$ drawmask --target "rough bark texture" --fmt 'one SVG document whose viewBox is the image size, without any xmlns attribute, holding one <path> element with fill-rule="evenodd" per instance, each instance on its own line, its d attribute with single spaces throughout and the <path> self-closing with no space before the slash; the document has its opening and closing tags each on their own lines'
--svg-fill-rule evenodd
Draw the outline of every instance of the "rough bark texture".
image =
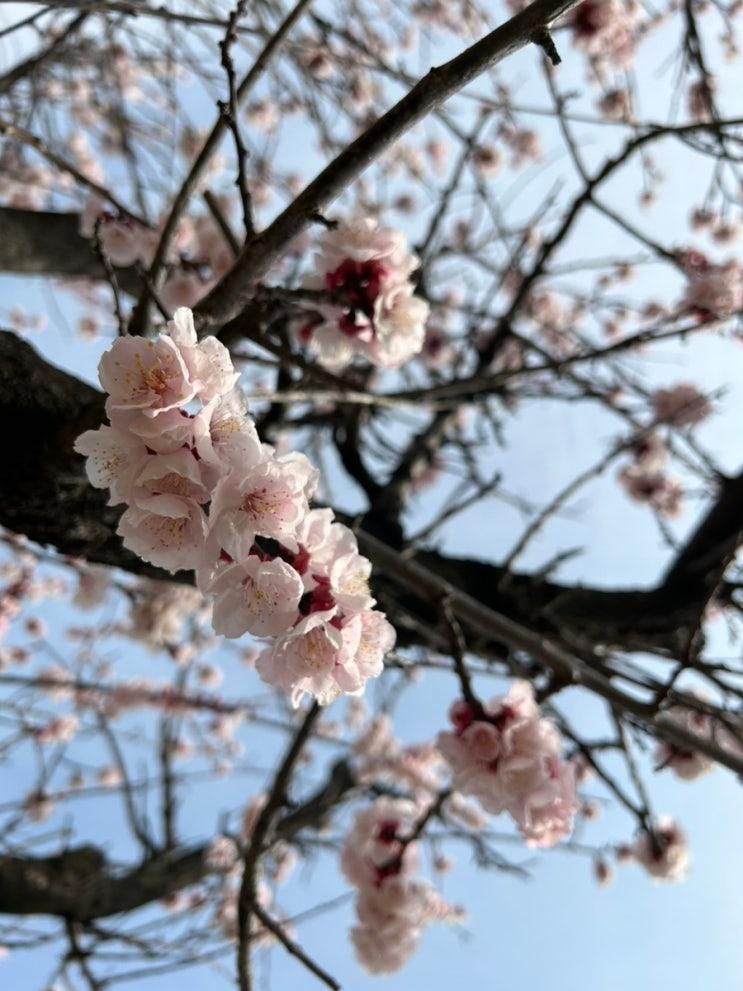
<svg viewBox="0 0 743 991">
<path fill-rule="evenodd" d="M 0 914 L 21 915 L 45 914 L 83 923 L 121 913 L 129 912 L 178 892 L 205 879 L 214 869 L 210 867 L 207 844 L 156 852 L 133 869 L 116 871 L 107 861 L 104 852 L 95 846 L 85 845 L 47 858 L 0 856 Z M 316 829 L 322 826 L 328 813 L 350 795 L 356 784 L 351 768 L 346 761 L 340 760 L 330 768 L 326 782 L 302 803 L 290 809 L 279 819 L 273 835 L 275 839 L 290 840 L 304 829 Z"/>
<path fill-rule="evenodd" d="M 105 271 L 89 240 L 79 233 L 79 214 L 17 209 L 0 206 L 0 271 L 10 273 L 78 278 L 105 279 Z M 125 292 L 136 293 L 141 289 L 141 279 L 133 268 L 115 269 L 118 284 Z"/>
</svg>

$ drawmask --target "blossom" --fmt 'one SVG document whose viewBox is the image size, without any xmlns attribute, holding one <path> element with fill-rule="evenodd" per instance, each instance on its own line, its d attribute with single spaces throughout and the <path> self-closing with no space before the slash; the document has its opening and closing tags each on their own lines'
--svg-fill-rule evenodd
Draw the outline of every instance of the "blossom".
<svg viewBox="0 0 743 991">
<path fill-rule="evenodd" d="M 102 356 L 99 365 L 99 377 L 103 388 L 108 393 L 107 410 L 114 411 L 121 409 L 140 409 L 150 416 L 185 405 L 196 395 L 196 389 L 191 379 L 188 368 L 179 349 L 170 337 L 161 335 L 154 340 L 131 336 L 121 337 L 114 341 L 111 348 Z"/>
<path fill-rule="evenodd" d="M 477 713 L 464 701 L 455 702 L 449 714 L 455 731 L 440 733 L 437 741 L 439 749 L 451 768 L 454 788 L 462 794 L 475 796 L 484 808 L 495 815 L 506 811 L 512 816 L 530 846 L 552 846 L 569 833 L 577 806 L 574 771 L 571 763 L 560 760 L 560 736 L 550 720 L 542 718 L 530 684 L 522 681 L 513 684 L 506 696 L 494 699 L 484 705 L 481 713 Z"/>
<path fill-rule="evenodd" d="M 472 162 L 475 168 L 482 176 L 490 178 L 498 174 L 503 166 L 503 157 L 499 150 L 493 145 L 479 145 L 473 149 L 471 156 Z"/>
<path fill-rule="evenodd" d="M 75 441 L 74 451 L 86 457 L 86 473 L 91 485 L 96 488 L 110 490 L 109 505 L 115 505 L 126 502 L 130 499 L 133 480 L 147 456 L 147 449 L 143 441 L 134 435 L 111 426 L 104 425 L 95 430 L 84 431 Z"/>
<path fill-rule="evenodd" d="M 205 860 L 209 869 L 216 873 L 228 873 L 234 866 L 238 858 L 238 849 L 234 841 L 227 836 L 219 835 L 211 840 L 205 854 Z"/>
<path fill-rule="evenodd" d="M 684 301 L 687 306 L 698 312 L 702 318 L 732 316 L 743 309 L 743 266 L 733 258 L 722 264 L 713 264 L 698 252 L 684 252 L 680 258 L 687 275 L 688 283 Z"/>
<path fill-rule="evenodd" d="M 214 491 L 210 512 L 210 527 L 222 549 L 234 558 L 241 559 L 246 555 L 256 535 L 282 540 L 293 537 L 298 525 L 309 509 L 308 495 L 313 490 L 317 473 L 302 455 L 294 454 L 282 459 L 267 459 L 243 472 L 233 472 L 219 482 Z"/>
<path fill-rule="evenodd" d="M 227 470 L 238 463 L 242 468 L 258 464 L 262 457 L 261 445 L 253 422 L 245 411 L 245 402 L 237 389 L 224 395 L 215 397 L 205 404 L 193 419 L 193 432 L 195 448 L 200 458 L 208 464 Z"/>
<path fill-rule="evenodd" d="M 198 343 L 191 310 L 184 306 L 176 310 L 172 320 L 168 325 L 167 333 L 177 346 L 200 398 L 204 402 L 231 392 L 239 376 L 234 370 L 229 351 L 216 337 L 210 336 Z"/>
<path fill-rule="evenodd" d="M 100 378 L 109 392 L 107 411 L 112 423 L 79 436 L 75 448 L 87 457 L 92 484 L 110 489 L 111 502 L 127 505 L 117 527 L 126 547 L 148 562 L 171 571 L 194 569 L 199 590 L 179 591 L 176 585 L 138 598 L 132 608 L 132 633 L 154 643 L 177 640 L 184 614 L 204 607 L 203 593 L 212 603 L 212 627 L 218 633 L 233 638 L 247 633 L 270 640 L 255 664 L 262 679 L 290 695 L 295 705 L 305 692 L 313 695 L 324 705 L 342 693 L 357 694 L 382 671 L 384 655 L 394 646 L 395 632 L 375 604 L 369 589 L 370 562 L 360 554 L 352 531 L 335 521 L 331 510 L 309 509 L 319 473 L 299 452 L 281 454 L 261 441 L 246 408 L 227 349 L 213 338 L 198 341 L 191 312 L 180 308 L 164 334 L 149 342 L 138 338 L 119 338 L 100 361 Z M 379 232 L 373 250 L 409 272 L 410 268 L 396 232 Z M 201 665 L 202 677 L 211 677 L 212 668 Z"/>
<path fill-rule="evenodd" d="M 434 921 L 460 921 L 462 911 L 446 903 L 429 883 L 414 877 L 418 862 L 418 844 L 410 839 L 415 823 L 416 805 L 410 801 L 383 797 L 358 813 L 341 851 L 341 870 L 357 891 L 355 908 L 358 922 L 351 930 L 351 939 L 360 963 L 369 973 L 391 973 L 401 968 L 416 949 L 424 926 Z"/>
<path fill-rule="evenodd" d="M 109 418 L 113 426 L 121 432 L 130 432 L 143 441 L 150 454 L 170 454 L 185 448 L 193 449 L 195 445 L 194 432 L 194 417 L 183 408 L 174 408 L 160 413 L 155 417 L 148 416 L 142 410 L 109 410 Z"/>
<path fill-rule="evenodd" d="M 103 602 L 111 580 L 109 569 L 93 565 L 88 565 L 77 568 L 78 586 L 72 603 L 78 608 L 85 609 L 91 609 Z"/>
<path fill-rule="evenodd" d="M 662 438 L 656 433 L 642 432 L 631 443 L 630 450 L 634 458 L 635 465 L 649 472 L 660 471 L 664 466 L 667 460 L 668 452 L 666 445 Z"/>
<path fill-rule="evenodd" d="M 129 218 L 115 216 L 108 205 L 94 193 L 87 201 L 80 217 L 80 232 L 83 237 L 92 238 L 98 228 L 101 246 L 108 259 L 116 266 L 129 266 L 139 262 L 148 264 L 156 242 L 154 232 Z"/>
<path fill-rule="evenodd" d="M 296 706 L 304 693 L 314 695 L 321 704 L 327 704 L 340 695 L 342 690 L 336 678 L 336 669 L 343 672 L 343 662 L 348 659 L 358 641 L 358 630 L 350 629 L 345 636 L 337 624 L 331 623 L 333 611 L 323 613 L 319 612 L 311 614 L 300 622 L 290 633 L 260 655 L 256 663 L 256 668 L 262 680 L 279 686 L 291 696 L 292 703 Z"/>
<path fill-rule="evenodd" d="M 655 748 L 654 759 L 658 769 L 669 768 L 680 778 L 687 781 L 695 780 L 709 772 L 715 763 L 708 757 L 700 752 L 685 748 L 666 740 L 660 740 Z M 706 712 L 681 706 L 673 706 L 667 710 L 667 714 L 684 729 L 712 740 L 714 726 L 712 717 Z"/>
<path fill-rule="evenodd" d="M 333 596 L 337 604 L 345 610 L 361 610 L 368 609 L 374 602 L 369 589 L 369 579 L 371 572 L 371 563 L 354 549 L 347 553 L 338 555 L 332 563 L 329 569 L 329 574 Z M 352 538 L 350 531 L 346 531 Z"/>
<path fill-rule="evenodd" d="M 683 490 L 680 483 L 659 470 L 646 469 L 641 465 L 633 465 L 623 469 L 619 474 L 620 482 L 630 497 L 641 503 L 647 503 L 660 515 L 674 517 L 681 513 L 683 505 Z"/>
<path fill-rule="evenodd" d="M 228 637 L 238 637 L 247 632 L 257 636 L 270 636 L 286 632 L 296 618 L 300 599 L 304 591 L 301 578 L 294 569 L 279 559 L 264 562 L 257 556 L 251 555 L 242 563 L 230 565 L 220 573 L 209 588 L 210 595 L 214 596 L 213 624 L 215 631 Z"/>
<path fill-rule="evenodd" d="M 706 75 L 690 84 L 687 93 L 687 107 L 690 118 L 694 121 L 702 122 L 712 120 L 714 115 L 714 94 L 716 87 L 716 81 L 714 77 Z"/>
<path fill-rule="evenodd" d="M 209 500 L 209 492 L 203 480 L 199 463 L 189 448 L 182 448 L 174 452 L 166 454 L 155 454 L 146 458 L 133 479 L 129 501 L 133 506 L 164 516 L 182 516 L 183 500 L 204 503 Z"/>
<path fill-rule="evenodd" d="M 180 640 L 183 623 L 187 616 L 194 616 L 204 604 L 203 597 L 198 590 L 181 583 L 141 579 L 138 588 L 138 592 L 129 612 L 129 625 L 124 632 L 131 638 L 142 641 L 152 648 L 174 645 Z"/>
<path fill-rule="evenodd" d="M 444 766 L 443 758 L 435 745 L 430 744 L 402 746 L 392 735 L 390 717 L 383 713 L 374 718 L 353 746 L 357 761 L 357 779 L 362 782 L 389 781 L 394 784 L 403 786 L 410 790 L 415 800 L 422 804 L 436 794 L 441 784 L 441 771 Z"/>
<path fill-rule="evenodd" d="M 312 612 L 298 623 L 291 632 L 261 654 L 256 663 L 257 671 L 263 680 L 281 687 L 290 694 L 295 706 L 304 693 L 313 695 L 324 706 L 343 693 L 358 694 L 363 690 L 367 680 L 381 674 L 384 657 L 394 643 L 394 631 L 381 613 L 368 611 L 345 618 L 338 614 L 337 605 L 327 610 Z"/>
<path fill-rule="evenodd" d="M 383 368 L 392 369 L 399 367 L 422 350 L 425 339 L 425 327 L 429 309 L 425 300 L 413 294 L 413 286 L 406 282 L 379 294 L 375 302 L 373 324 L 375 333 L 367 343 L 363 341 L 360 350 L 373 363 Z"/>
<path fill-rule="evenodd" d="M 593 59 L 607 62 L 618 68 L 628 67 L 633 58 L 638 24 L 641 11 L 640 5 L 634 0 L 584 0 L 575 11 L 573 21 L 573 43 Z"/>
<path fill-rule="evenodd" d="M 207 527 L 206 519 L 200 507 L 190 499 L 174 497 L 169 503 L 169 512 L 164 515 L 131 506 L 125 511 L 119 522 L 117 533 L 123 537 L 124 546 L 149 563 L 163 568 L 171 572 L 194 569 L 200 563 Z"/>
<path fill-rule="evenodd" d="M 296 322 L 293 329 L 300 343 L 308 345 L 324 367 L 341 370 L 357 355 L 383 368 L 394 369 L 420 351 L 424 343 L 428 304 L 415 295 L 410 278 L 419 261 L 407 252 L 405 238 L 400 231 L 380 227 L 371 218 L 357 218 L 350 223 L 325 232 L 321 238 L 313 275 L 306 280 L 307 288 L 324 291 L 328 296 L 311 305 L 307 318 Z"/>
<path fill-rule="evenodd" d="M 632 100 L 630 91 L 623 88 L 616 88 L 607 91 L 598 99 L 597 106 L 601 114 L 609 120 L 626 120 L 630 118 L 632 113 Z"/>
<path fill-rule="evenodd" d="M 670 389 L 657 389 L 652 398 L 655 415 L 657 421 L 671 424 L 678 427 L 696 424 L 706 418 L 711 413 L 711 406 L 706 396 L 702 393 L 692 383 L 679 383 Z"/>
<path fill-rule="evenodd" d="M 653 877 L 662 881 L 675 881 L 685 879 L 689 864 L 689 853 L 685 834 L 670 816 L 659 817 L 652 827 L 652 835 L 646 831 L 641 832 L 631 848 L 634 858 Z"/>
<path fill-rule="evenodd" d="M 67 715 L 50 719 L 47 723 L 34 731 L 35 738 L 42 744 L 59 743 L 65 743 L 70 741 L 75 735 L 79 727 L 79 719 L 74 715 Z"/>
</svg>

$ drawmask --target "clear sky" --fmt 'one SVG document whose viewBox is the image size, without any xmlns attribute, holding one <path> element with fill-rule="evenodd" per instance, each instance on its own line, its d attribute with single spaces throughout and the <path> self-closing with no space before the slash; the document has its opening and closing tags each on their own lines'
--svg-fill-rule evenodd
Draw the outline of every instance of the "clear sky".
<svg viewBox="0 0 743 991">
<path fill-rule="evenodd" d="M 743 869 L 738 846 L 743 805 L 740 787 L 730 772 L 718 770 L 690 786 L 662 773 L 651 781 L 655 809 L 674 815 L 688 834 L 693 859 L 689 878 L 682 884 L 655 884 L 636 866 L 620 867 L 611 887 L 600 889 L 593 879 L 590 858 L 560 850 L 538 854 L 506 843 L 501 851 L 529 869 L 530 879 L 476 869 L 466 848 L 452 849 L 456 868 L 440 882 L 446 897 L 465 904 L 470 917 L 462 930 L 432 925 L 425 934 L 421 949 L 403 971 L 388 978 L 368 978 L 356 965 L 346 933 L 353 914 L 349 905 L 297 924 L 297 939 L 349 990 L 442 991 L 457 983 L 503 991 L 530 988 L 548 991 L 734 991 L 742 986 L 743 953 L 739 933 Z M 611 473 L 588 487 L 569 518 L 561 519 L 536 540 L 522 562 L 524 568 L 538 565 L 569 545 L 583 550 L 560 571 L 561 579 L 612 585 L 651 584 L 669 558 L 650 513 L 626 500 Z M 572 476 L 596 459 L 618 433 L 619 422 L 585 405 L 526 403 L 505 423 L 509 490 L 545 500 Z M 673 343 L 635 360 L 634 370 L 650 385 L 691 378 L 704 389 L 726 389 L 718 414 L 699 429 L 699 439 L 729 470 L 739 470 L 743 457 L 738 418 L 743 394 L 743 350 L 710 336 L 688 348 Z M 50 326 L 33 340 L 48 359 L 92 381 L 103 342 L 79 342 L 73 330 L 76 307 L 67 293 L 36 281 L 0 276 L 0 317 L 15 301 L 34 312 L 46 311 Z M 245 737 L 246 775 L 192 786 L 184 795 L 183 819 L 193 840 L 213 836 L 221 809 L 236 809 L 260 789 L 263 770 L 272 767 L 282 744 L 277 734 L 249 731 Z M 668 246 L 688 241 L 685 217 L 692 190 L 705 184 L 709 166 L 674 145 L 664 145 L 657 155 L 668 181 L 656 206 L 638 217 Z M 451 552 L 496 558 L 514 544 L 522 518 L 504 502 L 494 502 L 485 527 L 482 505 L 461 516 L 442 535 L 440 546 Z M 431 672 L 404 694 L 394 716 L 397 731 L 405 741 L 429 740 L 442 724 L 456 687 L 449 676 Z M 281 905 L 295 914 L 348 891 L 330 855 L 298 870 L 282 891 Z M 115 800 L 82 799 L 74 805 L 77 835 L 100 843 L 122 860 L 134 855 Z M 45 991 L 55 958 L 45 949 L 0 960 L 1 991 Z M 153 991 L 177 986 L 184 991 L 230 987 L 232 958 L 220 964 L 124 986 Z M 564 258 L 589 256 L 599 238 L 604 256 L 627 249 L 627 237 L 591 213 L 578 230 Z M 281 950 L 258 954 L 258 972 L 274 990 L 313 987 L 312 978 Z M 581 824 L 576 838 L 592 845 L 630 840 L 635 825 L 618 808 L 604 803 L 599 821 Z M 511 60 L 502 77 L 515 85 L 523 102 L 545 104 L 544 88 L 530 53 Z M 137 648 L 117 642 L 110 651 L 115 673 L 123 677 L 169 669 Z M 224 650 L 210 656 L 225 669 L 224 695 L 245 696 L 257 688 L 257 679 Z M 33 768 L 21 758 L 0 766 L 0 804 L 24 793 Z M 644 48 L 636 74 L 652 81 L 675 41 L 668 34 Z M 534 196 L 566 169 L 555 130 L 547 127 L 548 164 L 532 186 Z M 577 721 L 588 725 L 599 719 L 599 707 L 571 691 L 564 706 Z M 442 497 L 440 492 L 419 497 L 409 517 L 412 530 L 428 521 Z M 633 211 L 638 187 L 632 175 L 621 175 L 612 186 L 613 203 L 623 198 Z M 673 295 L 675 285 L 655 267 L 638 275 L 654 292 Z M 600 161 L 606 153 L 594 127 L 580 132 L 589 163 Z M 581 72 L 566 42 L 562 87 L 583 87 Z M 660 84 L 642 93 L 647 115 L 665 116 Z M 64 619 L 59 603 L 44 603 L 37 612 L 61 635 Z M 344 509 L 358 508 L 358 494 L 340 481 L 333 500 Z M 306 771 L 308 788 L 334 753 L 333 746 L 316 747 L 317 766 Z M 206 119 L 211 105 L 196 91 L 188 113 Z M 692 526 L 700 506 L 694 503 L 675 529 L 682 535 Z M 24 5 L 2 5 L 0 27 L 12 21 Z M 0 43 L 0 73 L 20 54 Z M 722 653 L 737 653 L 717 627 L 713 646 Z M 147 716 L 127 716 L 133 732 L 148 732 Z M 484 450 L 484 461 L 494 468 L 504 453 Z M 739 68 L 722 70 L 731 93 L 734 77 Z M 67 813 L 59 812 L 49 827 L 61 826 Z M 593 782 L 586 793 L 602 794 Z"/>
</svg>

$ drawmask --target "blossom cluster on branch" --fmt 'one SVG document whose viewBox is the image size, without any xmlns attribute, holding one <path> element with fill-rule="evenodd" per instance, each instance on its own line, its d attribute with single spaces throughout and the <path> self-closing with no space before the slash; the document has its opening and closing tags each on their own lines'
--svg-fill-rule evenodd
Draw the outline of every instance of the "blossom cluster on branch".
<svg viewBox="0 0 743 991">
<path fill-rule="evenodd" d="M 357 925 L 351 929 L 351 938 L 359 961 L 366 970 L 374 974 L 389 973 L 399 970 L 415 951 L 425 926 L 434 921 L 457 922 L 463 920 L 463 910 L 444 901 L 430 883 L 415 877 L 419 861 L 418 845 L 413 838 L 417 808 L 416 803 L 403 799 L 381 797 L 372 805 L 358 812 L 341 852 L 341 870 L 357 891 L 356 903 Z"/>
<path fill-rule="evenodd" d="M 362 218 L 325 232 L 321 237 L 315 259 L 315 270 L 305 281 L 305 288 L 326 291 L 328 299 L 313 303 L 309 318 L 295 322 L 295 334 L 299 343 L 305 344 L 317 357 L 318 362 L 328 369 L 341 370 L 357 355 L 382 368 L 395 369 L 423 349 L 429 307 L 425 300 L 415 295 L 410 276 L 418 267 L 418 259 L 407 251 L 404 236 L 399 230 L 379 227 L 371 218 Z"/>
<path fill-rule="evenodd" d="M 574 770 L 571 763 L 560 758 L 561 742 L 560 735 L 553 723 L 542 717 L 529 682 L 516 681 L 505 696 L 492 699 L 478 712 L 465 700 L 457 700 L 450 709 L 450 717 L 455 730 L 438 734 L 438 747 L 451 767 L 454 787 L 463 794 L 475 796 L 488 812 L 499 814 L 504 811 L 510 814 L 530 846 L 546 847 L 554 845 L 571 832 L 573 814 L 578 808 Z"/>
<path fill-rule="evenodd" d="M 198 343 L 190 310 L 181 307 L 165 332 L 153 340 L 133 336 L 118 338 L 100 360 L 99 376 L 108 396 L 106 407 L 111 424 L 81 434 L 74 448 L 87 457 L 88 477 L 94 486 L 110 490 L 110 505 L 126 504 L 118 529 L 126 547 L 148 562 L 168 570 L 195 569 L 199 590 L 213 600 L 214 631 L 235 638 L 245 633 L 271 639 L 256 663 L 261 678 L 287 692 L 295 705 L 306 692 L 325 704 L 342 693 L 361 693 L 368 678 L 380 675 L 384 656 L 394 645 L 394 632 L 369 593 L 367 581 L 372 566 L 358 552 L 355 536 L 326 509 L 309 509 L 318 474 L 302 453 L 280 454 L 260 440 L 236 384 L 238 378 L 226 348 L 213 336 Z"/>
</svg>

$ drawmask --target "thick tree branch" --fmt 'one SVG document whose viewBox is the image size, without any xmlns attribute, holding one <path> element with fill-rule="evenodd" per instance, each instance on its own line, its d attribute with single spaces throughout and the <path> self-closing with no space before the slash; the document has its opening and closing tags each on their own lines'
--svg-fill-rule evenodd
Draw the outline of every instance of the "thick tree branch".
<svg viewBox="0 0 743 991">
<path fill-rule="evenodd" d="M 0 271 L 28 275 L 39 275 L 66 278 L 86 278 L 106 280 L 106 273 L 90 239 L 83 237 L 79 232 L 79 214 L 0 207 Z M 116 268 L 115 272 L 119 284 L 126 292 L 133 294 L 139 291 L 143 282 L 134 268 Z"/>
<path fill-rule="evenodd" d="M 85 846 L 49 857 L 0 856 L 0 914 L 21 915 L 39 914 L 62 917 L 81 923 L 135 910 L 204 880 L 214 870 L 209 864 L 207 843 L 197 846 L 156 853 L 141 864 L 123 872 L 117 872 L 107 863 L 104 852 L 93 846 Z M 276 840 L 290 841 L 303 830 L 321 828 L 332 809 L 345 800 L 356 784 L 351 768 L 344 760 L 331 766 L 326 782 L 302 803 L 282 816 L 276 824 L 273 835 Z"/>
</svg>

